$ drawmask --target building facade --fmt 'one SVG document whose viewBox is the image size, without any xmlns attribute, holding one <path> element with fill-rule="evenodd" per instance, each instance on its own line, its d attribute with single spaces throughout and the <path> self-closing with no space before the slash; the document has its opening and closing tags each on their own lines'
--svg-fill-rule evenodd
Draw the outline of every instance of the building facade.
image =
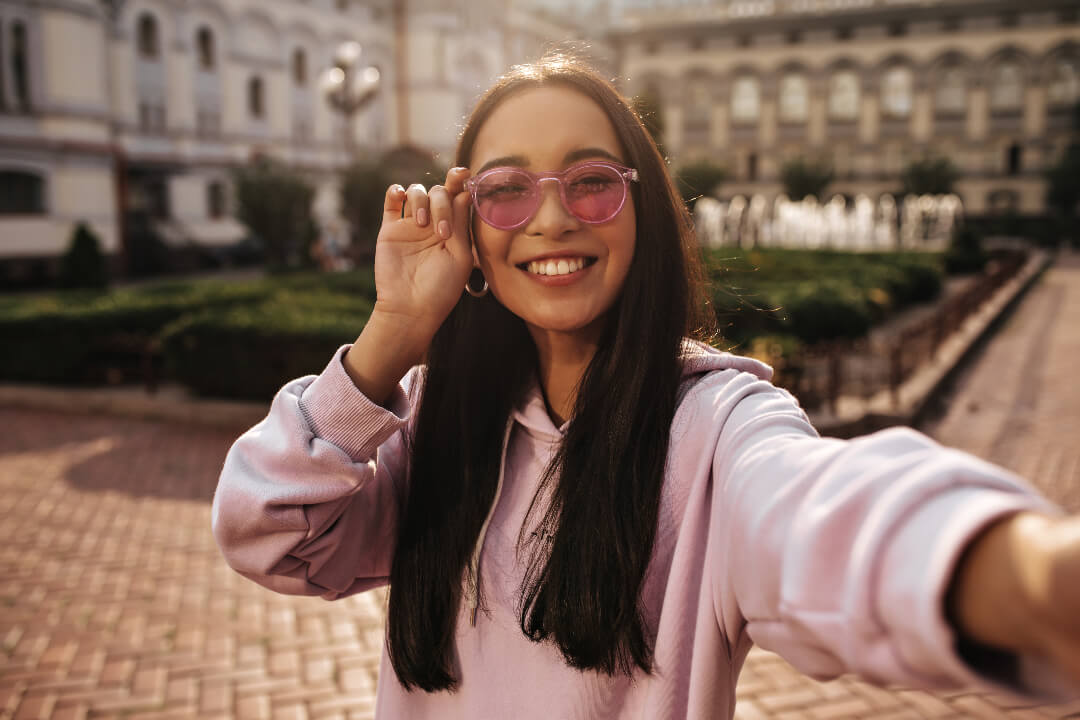
<svg viewBox="0 0 1080 720">
<path fill-rule="evenodd" d="M 542 44 L 574 34 L 558 22 L 489 0 L 442 2 L 375 0 L 0 0 L 0 266 L 0 282 L 14 284 L 54 271 L 77 223 L 86 221 L 99 236 L 107 254 L 129 260 L 150 235 L 174 246 L 225 247 L 239 242 L 246 230 L 233 219 L 231 173 L 259 154 L 273 155 L 306 174 L 318 188 L 316 215 L 329 223 L 337 211 L 336 173 L 351 160 L 347 147 L 372 156 L 393 147 L 412 146 L 437 152 L 447 165 L 463 118 L 478 92 L 508 65 L 537 54 Z M 348 40 L 361 43 L 361 62 L 380 70 L 380 87 L 373 101 L 359 112 L 350 126 L 324 99 L 319 76 L 332 65 L 335 49 Z"/>
<path fill-rule="evenodd" d="M 949 157 L 962 174 L 956 188 L 969 214 L 1011 211 L 1035 215 L 1045 211 L 1045 168 L 1058 159 L 1072 136 L 1074 109 L 1080 98 L 1080 5 L 1071 0 L 781 0 L 624 0 L 610 32 L 628 94 L 653 93 L 663 108 L 665 147 L 676 164 L 705 159 L 727 167 L 731 180 L 722 186 L 724 195 L 780 194 L 780 169 L 785 161 L 800 156 L 830 163 L 837 174 L 829 193 L 878 195 L 899 190 L 901 172 L 909 161 L 928 155 Z"/>
</svg>

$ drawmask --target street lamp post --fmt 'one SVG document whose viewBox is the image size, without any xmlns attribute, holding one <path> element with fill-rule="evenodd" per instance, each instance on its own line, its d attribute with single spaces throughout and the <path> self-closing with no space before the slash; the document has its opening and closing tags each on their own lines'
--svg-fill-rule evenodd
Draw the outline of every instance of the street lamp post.
<svg viewBox="0 0 1080 720">
<path fill-rule="evenodd" d="M 360 67 L 361 46 L 357 42 L 349 41 L 339 46 L 334 54 L 334 65 L 323 72 L 321 80 L 321 88 L 329 104 L 343 115 L 345 127 L 345 147 L 349 161 L 356 159 L 357 154 L 354 121 L 356 114 L 374 98 L 379 86 L 380 74 L 375 66 Z"/>
</svg>

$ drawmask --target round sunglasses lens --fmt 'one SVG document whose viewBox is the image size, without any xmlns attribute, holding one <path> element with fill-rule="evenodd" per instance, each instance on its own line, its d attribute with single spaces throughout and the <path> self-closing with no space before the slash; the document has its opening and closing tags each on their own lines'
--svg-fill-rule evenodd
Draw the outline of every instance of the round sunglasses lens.
<svg viewBox="0 0 1080 720">
<path fill-rule="evenodd" d="M 532 213 L 536 205 L 537 192 L 531 178 L 525 173 L 510 169 L 501 169 L 484 176 L 477 187 L 476 194 L 477 210 L 482 219 L 490 225 L 503 229 L 514 227 L 525 221 Z"/>
<path fill-rule="evenodd" d="M 584 222 L 598 223 L 610 220 L 621 208 L 625 194 L 625 184 L 617 169 L 609 166 L 596 165 L 583 167 L 569 174 L 564 181 L 566 202 L 570 211 Z"/>
</svg>

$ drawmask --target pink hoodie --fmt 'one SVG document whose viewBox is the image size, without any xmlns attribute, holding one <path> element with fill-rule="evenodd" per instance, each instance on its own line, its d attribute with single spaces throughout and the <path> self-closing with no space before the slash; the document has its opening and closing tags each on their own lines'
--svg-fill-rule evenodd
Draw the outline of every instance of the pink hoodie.
<svg viewBox="0 0 1080 720">
<path fill-rule="evenodd" d="M 929 688 L 972 684 L 999 691 L 965 665 L 954 650 L 954 634 L 943 616 L 943 595 L 964 545 L 990 521 L 1021 510 L 1061 512 L 1010 473 L 966 454 L 944 448 L 910 429 L 891 429 L 851 441 L 820 438 L 791 394 L 768 383 L 772 370 L 761 363 L 688 342 L 684 375 L 692 382 L 674 419 L 654 553 L 641 598 L 655 649 L 655 673 L 613 677 L 570 669 L 554 646 L 528 640 L 519 628 L 518 595 L 524 569 L 515 553 L 516 539 L 539 478 L 563 432 L 551 422 L 537 388 L 510 418 L 502 441 L 504 457 L 500 487 L 474 556 L 487 605 L 473 618 L 470 587 L 457 624 L 458 692 L 404 692 L 383 652 L 375 709 L 378 718 L 588 718 L 697 719 L 733 717 L 737 677 L 752 643 L 776 652 L 816 679 L 853 671 L 874 682 Z M 294 380 L 277 393 L 268 417 L 238 439 L 228 454 L 213 505 L 213 532 L 232 568 L 274 591 L 334 599 L 382 585 L 388 578 L 408 458 L 402 447 L 417 396 L 415 368 L 388 403 L 389 411 L 373 404 L 355 388 L 340 363 L 343 346 L 321 375 Z"/>
</svg>

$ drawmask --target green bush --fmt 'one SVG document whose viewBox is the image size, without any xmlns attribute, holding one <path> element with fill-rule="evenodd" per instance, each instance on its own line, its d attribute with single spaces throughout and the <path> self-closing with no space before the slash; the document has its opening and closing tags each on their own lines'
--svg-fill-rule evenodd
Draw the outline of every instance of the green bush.
<svg viewBox="0 0 1080 720">
<path fill-rule="evenodd" d="M 162 345 L 170 375 L 199 394 L 243 399 L 268 400 L 289 379 L 321 372 L 336 349 L 359 335 L 372 309 L 370 299 L 323 293 L 316 295 L 291 291 L 276 294 L 273 298 L 258 304 L 231 308 L 223 312 L 209 311 L 187 316 L 170 325 L 161 334 Z"/>
<path fill-rule="evenodd" d="M 950 274 L 960 274 L 980 272 L 986 264 L 988 257 L 981 244 L 981 238 L 971 229 L 966 227 L 955 232 L 949 247 L 944 256 L 944 260 L 946 272 Z"/>
<path fill-rule="evenodd" d="M 84 223 L 80 222 L 74 229 L 69 247 L 61 259 L 60 278 L 61 287 L 72 289 L 78 288 L 104 289 L 108 284 L 108 274 L 105 255 L 103 254 L 98 236 Z"/>
<path fill-rule="evenodd" d="M 310 249 L 317 233 L 312 213 L 314 190 L 305 179 L 278 161 L 261 156 L 248 166 L 236 171 L 237 218 L 248 227 L 263 245 L 269 266 L 273 269 L 296 269 L 311 266 Z"/>
<path fill-rule="evenodd" d="M 684 201 L 692 208 L 694 202 L 699 198 L 705 196 L 712 196 L 716 189 L 727 178 L 727 172 L 723 167 L 708 161 L 702 160 L 683 167 L 676 173 L 676 183 Z"/>
</svg>

